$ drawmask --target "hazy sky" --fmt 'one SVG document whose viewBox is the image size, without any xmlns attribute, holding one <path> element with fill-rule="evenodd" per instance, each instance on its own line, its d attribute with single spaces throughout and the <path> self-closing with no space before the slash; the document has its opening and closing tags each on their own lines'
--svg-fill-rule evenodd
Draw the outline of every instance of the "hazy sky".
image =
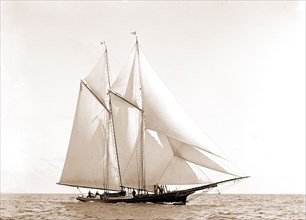
<svg viewBox="0 0 306 220">
<path fill-rule="evenodd" d="M 56 185 L 60 177 L 68 145 L 79 88 L 79 79 L 84 78 L 98 60 L 102 52 L 101 41 L 107 42 L 112 62 L 111 70 L 116 73 L 126 61 L 134 43 L 134 38 L 129 32 L 137 31 L 141 47 L 153 67 L 170 90 L 198 124 L 245 174 L 253 177 L 224 191 L 230 193 L 305 193 L 305 1 L 255 1 L 137 2 L 109 2 L 95 1 L 91 2 L 73 1 L 60 2 L 44 1 L 1 1 L 1 192 L 78 192 L 73 188 Z"/>
</svg>

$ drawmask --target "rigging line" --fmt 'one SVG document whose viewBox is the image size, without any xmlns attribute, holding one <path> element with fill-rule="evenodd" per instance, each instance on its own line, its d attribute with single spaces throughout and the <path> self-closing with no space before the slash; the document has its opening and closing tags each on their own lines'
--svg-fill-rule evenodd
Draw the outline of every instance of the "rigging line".
<svg viewBox="0 0 306 220">
<path fill-rule="evenodd" d="M 141 102 L 142 112 L 141 131 L 141 135 L 140 156 L 141 167 L 142 183 L 143 186 L 141 187 L 145 188 L 146 183 L 145 182 L 145 165 L 144 150 L 144 146 L 145 128 L 145 118 L 143 102 L 142 97 L 143 97 L 142 93 L 141 78 L 141 69 L 139 51 L 139 45 L 136 33 L 135 31 L 136 41 L 137 54 L 138 62 L 138 66 L 139 82 L 140 88 Z"/>
<path fill-rule="evenodd" d="M 240 175 L 238 175 L 237 172 L 236 172 L 229 166 L 221 160 L 222 158 L 208 152 L 202 149 L 199 151 L 203 153 L 202 154 L 212 161 L 217 164 L 225 170 L 225 171 L 226 172 L 218 171 L 219 172 L 227 174 L 238 177 L 242 176 Z M 215 169 L 209 168 L 207 169 L 213 170 Z M 230 161 L 226 160 L 224 161 L 229 161 L 227 162 L 231 163 Z M 197 146 L 196 148 L 198 149 Z M 236 165 L 235 167 L 237 168 Z M 190 160 L 189 162 L 191 162 Z M 216 171 L 218 170 L 214 170 Z"/>
<path fill-rule="evenodd" d="M 110 111 L 108 119 L 108 125 L 106 135 L 106 143 L 108 143 L 104 146 L 105 148 L 105 153 L 106 157 L 104 161 L 102 160 L 105 175 L 104 176 L 104 187 L 107 188 L 109 187 L 109 167 L 110 151 L 109 146 L 110 141 L 109 137 L 111 118 L 110 120 L 111 113 L 111 109 L 109 104 Z M 105 45 L 105 50 L 104 52 L 105 56 L 104 56 L 106 65 L 107 73 L 105 77 L 104 75 L 104 79 L 106 76 L 108 79 L 108 68 L 107 51 L 106 47 L 105 42 L 100 43 Z M 110 85 L 106 85 L 106 90 L 107 88 Z"/>
<path fill-rule="evenodd" d="M 83 194 L 79 188 L 78 186 L 77 188 L 81 195 L 83 195 Z"/>
<path fill-rule="evenodd" d="M 221 157 L 217 155 L 214 156 L 217 156 L 228 161 L 234 165 L 236 169 L 238 169 L 244 176 L 245 174 L 234 162 L 233 163 L 231 159 L 230 161 L 228 155 L 224 152 L 216 142 L 209 136 L 205 130 L 201 128 L 201 129 L 211 141 L 220 151 L 224 154 L 225 158 L 223 157 Z"/>
<path fill-rule="evenodd" d="M 219 196 L 221 194 L 219 190 L 218 186 L 217 184 L 216 188 L 218 192 Z"/>
<path fill-rule="evenodd" d="M 140 152 L 141 156 L 140 154 L 141 160 L 140 158 L 141 166 L 142 182 L 142 188 L 146 189 L 145 188 L 146 184 L 145 179 L 145 165 L 144 144 L 144 137 L 145 133 L 144 128 L 144 112 L 142 112 L 141 129 L 141 137 Z"/>
<path fill-rule="evenodd" d="M 159 177 L 157 181 L 157 183 L 158 183 L 166 171 L 169 167 L 172 162 L 176 156 L 173 154 L 173 156 L 171 160 L 170 161 L 167 166 Z"/>
<path fill-rule="evenodd" d="M 130 163 L 134 155 L 136 150 L 137 150 L 137 145 L 133 150 L 132 154 L 129 160 L 128 161 L 128 162 L 123 172 L 123 176 L 125 174 L 126 170 Z M 137 158 L 137 155 L 136 156 Z M 138 169 L 138 168 L 137 167 L 137 169 Z"/>
<path fill-rule="evenodd" d="M 200 167 L 200 165 L 194 164 L 197 166 L 195 166 L 199 172 L 203 175 L 211 182 L 213 181 L 209 178 L 209 177 Z"/>
<path fill-rule="evenodd" d="M 192 200 L 195 200 L 206 195 L 211 191 L 214 189 L 210 188 L 209 189 L 205 189 L 201 191 L 197 194 L 193 194 L 194 196 L 195 197 L 191 197 L 191 198 L 187 200 L 188 202 Z"/>
<path fill-rule="evenodd" d="M 109 93 L 113 93 L 112 94 L 126 102 L 136 108 L 140 111 L 143 112 L 143 110 L 136 105 L 131 102 L 127 100 L 119 94 L 116 92 L 112 90 L 109 90 Z"/>
<path fill-rule="evenodd" d="M 237 180 L 232 183 L 227 184 L 223 185 L 222 184 L 218 186 L 220 187 L 218 188 L 217 189 L 219 193 L 220 195 L 220 193 L 226 191 L 230 186 L 231 188 L 232 184 L 236 183 L 236 184 L 240 182 L 242 179 L 239 179 Z"/>
<path fill-rule="evenodd" d="M 107 111 L 110 113 L 110 111 L 106 106 L 97 96 L 90 87 L 87 83 L 86 81 L 81 79 L 82 84 L 85 85 L 85 86 L 97 100 L 105 109 Z"/>
<path fill-rule="evenodd" d="M 111 131 L 113 135 L 112 137 L 113 137 L 115 147 L 115 151 L 117 162 L 119 178 L 119 184 L 122 190 L 122 179 L 120 165 L 118 150 L 118 148 L 116 138 L 115 128 L 113 116 L 112 111 L 112 107 L 111 96 L 108 92 L 107 94 L 109 99 L 109 105 L 110 111 L 109 111 L 111 118 L 110 122 L 112 126 L 112 130 Z M 107 47 L 105 42 L 104 40 L 105 52 L 106 64 L 107 70 L 108 86 L 109 90 L 111 90 L 110 77 L 109 61 L 108 56 L 108 52 Z"/>
<path fill-rule="evenodd" d="M 219 165 L 222 165 L 222 168 L 226 171 L 226 175 L 227 174 L 234 176 L 238 176 L 236 177 L 242 176 L 238 174 L 233 168 L 234 168 L 238 169 L 239 168 L 232 163 L 232 162 L 228 160 L 221 160 L 221 158 L 219 157 L 214 157 L 214 155 L 210 156 L 211 155 L 207 156 L 207 157 L 215 162 Z M 226 161 L 230 164 L 231 164 L 231 162 L 234 167 L 232 168 L 224 161 Z M 225 173 L 225 172 L 222 172 L 224 173 Z M 211 157 L 213 158 L 210 158 Z"/>
<path fill-rule="evenodd" d="M 133 154 L 136 152 L 136 161 L 137 173 L 136 171 L 137 175 L 137 181 L 138 185 L 137 185 L 139 190 L 140 188 L 141 190 L 141 181 L 139 175 L 139 171 L 138 173 L 139 168 L 138 153 L 138 143 L 137 146 L 136 146 L 134 151 Z M 130 160 L 129 161 L 130 163 Z M 138 192 L 139 194 L 139 191 Z"/>
<path fill-rule="evenodd" d="M 107 188 L 109 187 L 109 156 L 110 158 L 109 151 L 109 131 L 110 121 L 108 124 L 107 131 L 105 133 L 107 134 L 105 135 L 107 140 L 106 139 L 106 144 L 104 144 L 105 149 L 106 159 L 104 162 L 102 157 L 101 159 L 102 159 L 101 163 L 102 162 L 104 170 L 105 175 L 104 176 L 104 187 Z"/>
<path fill-rule="evenodd" d="M 188 201 L 186 202 L 191 202 L 189 201 L 195 200 L 205 195 L 207 194 L 205 193 L 207 193 L 212 189 L 204 189 L 203 192 L 197 193 L 199 194 L 194 194 L 188 197 L 190 198 L 186 200 Z"/>
</svg>

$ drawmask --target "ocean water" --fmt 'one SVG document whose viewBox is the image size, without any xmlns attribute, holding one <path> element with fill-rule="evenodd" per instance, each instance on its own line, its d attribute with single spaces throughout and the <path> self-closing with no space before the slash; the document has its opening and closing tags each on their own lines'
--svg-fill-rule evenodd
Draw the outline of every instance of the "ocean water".
<svg viewBox="0 0 306 220">
<path fill-rule="evenodd" d="M 185 205 L 138 204 L 124 204 L 88 203 L 79 202 L 75 199 L 76 195 L 60 194 L 1 194 L 1 219 L 60 219 L 64 220 L 77 219 L 205 219 L 282 219 L 286 220 L 293 219 L 306 219 L 305 208 L 305 195 L 249 195 L 207 194 L 190 201 Z"/>
</svg>

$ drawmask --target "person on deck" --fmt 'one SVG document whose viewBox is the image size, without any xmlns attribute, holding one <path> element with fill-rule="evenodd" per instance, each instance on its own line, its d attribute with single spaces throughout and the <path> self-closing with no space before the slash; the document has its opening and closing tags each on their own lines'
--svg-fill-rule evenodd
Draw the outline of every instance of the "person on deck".
<svg viewBox="0 0 306 220">
<path fill-rule="evenodd" d="M 163 194 L 164 189 L 161 187 L 159 188 L 160 194 Z"/>
<path fill-rule="evenodd" d="M 93 192 L 92 194 L 90 190 L 88 193 L 88 196 L 86 197 L 91 198 L 93 197 Z"/>
<path fill-rule="evenodd" d="M 133 197 L 135 197 L 136 193 L 134 189 L 132 193 Z"/>
<path fill-rule="evenodd" d="M 98 190 L 95 195 L 95 197 L 100 195 L 98 192 Z"/>
</svg>

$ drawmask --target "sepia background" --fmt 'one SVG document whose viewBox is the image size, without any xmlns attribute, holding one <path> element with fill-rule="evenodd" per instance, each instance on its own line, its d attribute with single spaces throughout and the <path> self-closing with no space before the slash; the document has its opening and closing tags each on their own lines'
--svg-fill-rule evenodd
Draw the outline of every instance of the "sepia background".
<svg viewBox="0 0 306 220">
<path fill-rule="evenodd" d="M 64 2 L 38 1 L 1 1 L 1 192 L 40 193 L 76 192 L 72 188 L 56 185 L 60 177 L 70 137 L 79 86 L 79 80 L 85 77 L 93 67 L 102 53 L 101 41 L 106 41 L 110 53 L 112 78 L 116 75 L 127 59 L 135 41 L 132 31 L 137 31 L 140 45 L 150 63 L 169 89 L 197 123 L 240 169 L 251 178 L 226 190 L 225 193 L 305 193 L 305 1 L 299 1 L 163 1 L 155 2 L 133 1 L 108 2 L 100 1 L 68 1 Z"/>
</svg>

